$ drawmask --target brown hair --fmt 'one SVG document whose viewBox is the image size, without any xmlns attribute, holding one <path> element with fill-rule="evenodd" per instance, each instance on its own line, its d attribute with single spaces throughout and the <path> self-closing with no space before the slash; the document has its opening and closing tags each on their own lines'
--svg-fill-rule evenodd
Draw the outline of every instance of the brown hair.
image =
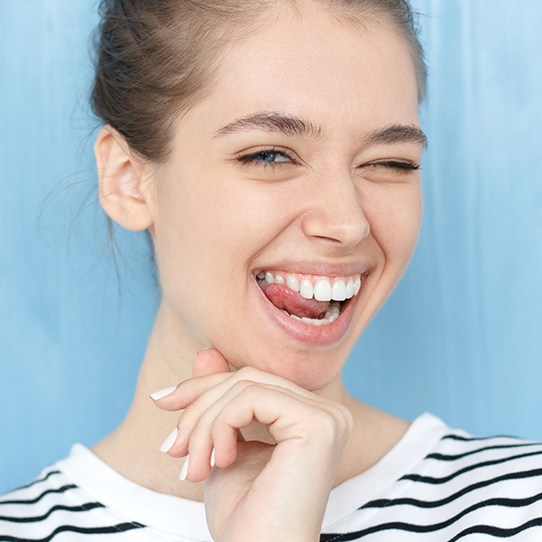
<svg viewBox="0 0 542 542">
<path fill-rule="evenodd" d="M 276 0 L 102 0 L 100 5 L 101 21 L 97 34 L 96 51 L 96 72 L 91 100 L 94 113 L 105 123 L 110 125 L 123 135 L 130 146 L 144 159 L 159 162 L 167 159 L 173 121 L 208 89 L 218 65 L 221 48 L 233 39 L 240 39 L 243 34 L 254 30 L 267 12 L 280 2 Z M 426 67 L 413 12 L 407 0 L 319 0 L 324 4 L 347 19 L 362 21 L 368 17 L 379 17 L 391 22 L 405 39 L 410 49 L 417 75 L 419 100 L 424 100 L 426 89 Z M 301 1 L 288 0 L 288 4 L 295 6 Z"/>
</svg>

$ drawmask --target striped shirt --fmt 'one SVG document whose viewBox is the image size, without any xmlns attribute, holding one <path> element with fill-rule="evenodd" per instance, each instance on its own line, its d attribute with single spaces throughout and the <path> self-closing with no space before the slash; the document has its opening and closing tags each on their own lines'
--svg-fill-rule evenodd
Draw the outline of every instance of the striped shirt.
<svg viewBox="0 0 542 542">
<path fill-rule="evenodd" d="M 451 429 L 431 414 L 424 414 L 415 420 L 401 440 L 372 468 L 334 488 L 331 492 L 323 524 L 321 542 L 363 541 L 368 542 L 428 542 L 454 541 L 485 542 L 506 539 L 524 542 L 542 542 L 542 444 L 506 437 L 475 438 L 462 431 Z M 76 542 L 83 539 L 116 542 L 210 542 L 211 538 L 206 525 L 204 507 L 202 503 L 157 493 L 125 479 L 81 445 L 74 445 L 69 457 L 44 470 L 35 481 L 0 498 L 0 542 L 27 542 Z"/>
</svg>

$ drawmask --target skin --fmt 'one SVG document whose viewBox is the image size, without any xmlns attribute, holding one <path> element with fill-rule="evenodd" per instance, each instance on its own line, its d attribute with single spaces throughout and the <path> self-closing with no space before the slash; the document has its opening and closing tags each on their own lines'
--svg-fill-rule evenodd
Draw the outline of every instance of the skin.
<svg viewBox="0 0 542 542">
<path fill-rule="evenodd" d="M 351 398 L 341 380 L 341 369 L 363 329 L 397 284 L 414 250 L 421 219 L 420 172 L 388 166 L 390 160 L 418 165 L 423 147 L 418 141 L 366 143 L 367 134 L 395 125 L 418 126 L 417 89 L 414 68 L 404 41 L 389 25 L 368 22 L 365 29 L 338 20 L 318 4 L 295 13 L 283 7 L 258 31 L 230 46 L 211 92 L 179 119 L 173 138 L 171 155 L 165 164 L 150 164 L 140 160 L 110 126 L 102 129 L 96 143 L 101 202 L 108 215 L 131 230 L 150 229 L 153 238 L 163 296 L 145 356 L 133 403 L 122 425 L 93 448 L 95 453 L 127 478 L 157 491 L 205 501 L 210 530 L 215 540 L 317 540 L 330 488 L 374 465 L 403 435 L 409 424 Z M 278 262 L 362 263 L 370 272 L 346 335 L 334 345 L 323 347 L 302 343 L 282 334 L 262 310 L 253 278 L 254 270 L 279 267 Z M 320 136 L 294 135 L 251 129 L 215 137 L 218 130 L 236 119 L 262 111 L 276 111 L 297 116 L 320 128 Z M 281 152 L 274 157 L 283 165 L 262 167 L 263 156 L 244 164 L 238 158 L 272 147 Z M 158 451 L 159 444 L 177 424 L 181 433 L 167 455 Z M 179 482 L 180 458 L 190 452 L 189 481 Z M 180 383 L 175 392 L 153 403 L 148 393 Z M 214 444 L 217 468 L 208 465 Z"/>
</svg>

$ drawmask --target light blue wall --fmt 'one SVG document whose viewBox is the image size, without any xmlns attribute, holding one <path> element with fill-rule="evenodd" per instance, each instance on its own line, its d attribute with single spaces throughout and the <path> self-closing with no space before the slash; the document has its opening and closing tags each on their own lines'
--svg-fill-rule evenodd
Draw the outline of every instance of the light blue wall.
<svg viewBox="0 0 542 542">
<path fill-rule="evenodd" d="M 416 0 L 415 7 L 426 15 L 422 20 L 430 74 L 429 102 L 423 113 L 423 124 L 431 143 L 423 166 L 425 209 L 425 220 L 417 252 L 402 283 L 370 327 L 353 355 L 347 376 L 362 382 L 354 388 L 359 395 L 381 407 L 412 416 L 427 408 L 451 423 L 478 433 L 505 432 L 542 440 L 542 131 L 542 40 L 540 36 L 542 4 L 536 0 Z"/>
<path fill-rule="evenodd" d="M 44 465 L 66 454 L 75 439 L 90 445 L 117 424 L 127 407 L 153 316 L 152 281 L 139 271 L 147 262 L 140 243 L 127 234 L 127 243 L 119 242 L 126 257 L 119 262 L 119 272 L 125 279 L 123 296 L 119 298 L 104 222 L 96 202 L 94 165 L 91 151 L 93 125 L 86 107 L 91 70 L 89 59 L 89 34 L 97 20 L 93 2 L 54 0 L 0 0 L 0 301 L 0 492 L 37 474 Z"/>
<path fill-rule="evenodd" d="M 430 98 L 422 119 L 431 142 L 424 166 L 425 220 L 417 253 L 400 287 L 371 325 L 351 357 L 345 376 L 354 394 L 409 419 L 428 409 L 451 423 L 479 433 L 508 432 L 542 440 L 542 130 L 541 3 L 536 0 L 416 0 L 415 7 L 427 14 L 422 20 L 430 70 Z M 96 20 L 94 1 L 4 0 L 0 10 L 0 492 L 30 479 L 45 465 L 65 455 L 74 440 L 90 445 L 117 424 L 128 405 L 150 326 L 155 303 L 152 279 L 144 273 L 149 258 L 137 237 L 126 234 L 120 243 L 123 295 L 119 298 L 103 220 L 96 205 L 91 147 L 93 127 L 85 107 L 89 78 L 88 35 Z"/>
</svg>

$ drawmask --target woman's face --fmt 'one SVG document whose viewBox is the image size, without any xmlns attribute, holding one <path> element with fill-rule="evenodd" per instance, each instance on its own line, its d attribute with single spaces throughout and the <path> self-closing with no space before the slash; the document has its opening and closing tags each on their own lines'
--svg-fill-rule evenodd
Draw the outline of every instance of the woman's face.
<svg viewBox="0 0 542 542">
<path fill-rule="evenodd" d="M 403 39 L 384 24 L 367 24 L 366 30 L 338 20 L 319 7 L 295 15 L 285 8 L 251 36 L 234 44 L 226 53 L 213 91 L 183 116 L 176 128 L 170 160 L 157 168 L 153 204 L 153 233 L 166 313 L 171 317 L 169 324 L 179 338 L 189 336 L 197 345 L 217 347 L 235 368 L 249 365 L 283 376 L 311 390 L 321 389 L 334 380 L 364 327 L 396 285 L 414 249 L 420 223 L 421 203 L 418 166 L 423 146 L 423 134 L 418 130 L 417 89 L 413 64 Z M 263 292 L 269 283 L 256 278 L 269 271 L 292 286 L 276 285 L 273 300 L 284 308 L 303 304 L 313 285 L 325 297 L 330 285 L 336 297 L 344 296 L 342 284 L 360 278 L 359 293 L 347 303 L 341 303 L 341 314 L 335 322 L 318 325 L 297 320 L 275 306 Z M 327 302 L 301 312 L 327 310 Z M 305 289 L 295 294 L 296 280 Z"/>
</svg>

